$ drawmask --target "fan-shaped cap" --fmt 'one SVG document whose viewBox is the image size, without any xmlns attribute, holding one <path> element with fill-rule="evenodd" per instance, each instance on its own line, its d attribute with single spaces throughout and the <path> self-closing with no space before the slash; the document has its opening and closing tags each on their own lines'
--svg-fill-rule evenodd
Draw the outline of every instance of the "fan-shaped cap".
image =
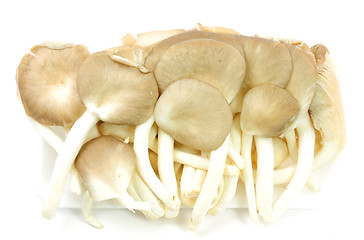
<svg viewBox="0 0 364 240">
<path fill-rule="evenodd" d="M 243 43 L 247 67 L 244 82 L 250 89 L 264 83 L 271 83 L 283 88 L 285 87 L 290 79 L 292 70 L 292 59 L 290 53 L 284 44 L 266 39 L 251 37 L 247 37 L 241 36 L 240 38 Z"/>
<path fill-rule="evenodd" d="M 148 119 L 151 115 L 156 101 L 158 97 L 158 91 L 157 84 L 152 73 L 141 73 L 138 68 L 128 66 L 117 62 L 111 59 L 108 51 L 91 54 L 81 66 L 78 78 L 78 90 L 83 101 L 88 110 L 97 114 L 102 121 L 117 124 L 137 125 L 142 123 Z"/>
<path fill-rule="evenodd" d="M 230 103 L 242 85 L 245 73 L 245 60 L 238 50 L 232 46 L 223 42 L 210 39 L 195 39 L 181 42 L 170 47 L 160 59 L 154 71 L 160 92 L 163 92 L 170 84 L 179 79 L 190 78 L 203 81 L 217 88 L 226 98 Z"/>
<path fill-rule="evenodd" d="M 216 149 L 221 146 L 230 131 L 232 124 L 232 114 L 229 106 L 223 95 L 214 87 L 201 81 L 193 79 L 183 79 L 172 83 L 163 93 L 157 102 L 154 113 L 156 122 L 159 127 L 177 141 L 195 149 L 206 151 L 210 151 Z"/>
<path fill-rule="evenodd" d="M 85 108 L 77 90 L 77 77 L 79 69 L 84 60 L 90 55 L 86 47 L 82 45 L 76 45 L 71 43 L 45 42 L 32 48 L 29 53 L 24 56 L 17 69 L 16 79 L 18 86 L 19 94 L 23 104 L 26 114 L 37 120 L 40 124 L 60 126 L 71 126 L 84 112 Z"/>
<path fill-rule="evenodd" d="M 145 67 L 151 70 L 153 70 L 161 57 L 169 47 L 181 42 L 194 39 L 211 39 L 223 42 L 232 46 L 238 50 L 244 58 L 244 49 L 241 41 L 236 36 L 224 34 L 201 31 L 191 30 L 186 32 L 175 35 L 161 41 L 153 47 L 151 51 L 148 55 L 145 60 Z"/>
<path fill-rule="evenodd" d="M 285 128 L 287 124 L 299 110 L 299 105 L 295 98 L 287 91 L 276 85 L 267 83 L 256 87 L 248 91 L 243 100 L 241 123 L 243 131 L 249 134 L 264 137 L 274 137 L 280 135 Z"/>
<path fill-rule="evenodd" d="M 104 135 L 96 138 L 86 143 L 81 149 L 75 161 L 75 165 L 91 196 L 96 201 L 100 201 L 118 197 L 128 186 L 136 166 L 136 156 L 132 147 L 113 137 Z"/>
</svg>

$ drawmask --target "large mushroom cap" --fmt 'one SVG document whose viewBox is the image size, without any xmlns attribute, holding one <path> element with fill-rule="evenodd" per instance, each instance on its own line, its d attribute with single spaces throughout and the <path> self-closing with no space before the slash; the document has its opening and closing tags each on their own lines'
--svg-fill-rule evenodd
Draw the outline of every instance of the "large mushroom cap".
<svg viewBox="0 0 364 240">
<path fill-rule="evenodd" d="M 195 39 L 211 39 L 223 42 L 230 45 L 234 47 L 240 52 L 243 57 L 244 55 L 244 51 L 243 46 L 241 40 L 237 39 L 235 36 L 226 34 L 216 33 L 202 31 L 190 30 L 192 31 L 187 31 L 170 37 L 161 41 L 153 47 L 151 51 L 148 55 L 145 60 L 145 67 L 151 70 L 153 70 L 161 57 L 169 47 L 181 42 L 190 40 Z"/>
<path fill-rule="evenodd" d="M 176 44 L 170 47 L 160 59 L 154 71 L 155 76 L 157 80 L 160 92 L 163 92 L 170 84 L 179 79 L 190 78 L 206 82 L 220 90 L 230 103 L 242 85 L 245 73 L 245 60 L 238 50 L 232 46 L 223 42 L 210 39 L 195 39 Z"/>
<path fill-rule="evenodd" d="M 287 91 L 281 88 L 276 85 L 267 83 L 253 88 L 246 93 L 243 102 L 241 123 L 243 131 L 249 134 L 264 137 L 274 137 L 280 135 L 286 126 L 286 125 L 299 110 L 299 105 L 295 98 Z"/>
<path fill-rule="evenodd" d="M 81 149 L 75 161 L 75 165 L 91 196 L 96 201 L 100 201 L 118 197 L 122 190 L 126 189 L 129 184 L 132 175 L 135 169 L 136 163 L 136 156 L 132 147 L 113 137 L 104 135 L 96 138 L 86 143 Z"/>
<path fill-rule="evenodd" d="M 216 149 L 221 146 L 230 131 L 232 124 L 232 114 L 225 98 L 217 89 L 210 85 L 201 81 L 193 79 L 183 79 L 172 83 L 163 93 L 157 102 L 154 113 L 156 122 L 159 127 L 177 141 L 195 149 L 210 151 Z"/>
<path fill-rule="evenodd" d="M 84 113 L 85 107 L 78 93 L 77 86 L 77 77 L 79 69 L 83 61 L 89 56 L 89 52 L 85 46 L 67 43 L 47 42 L 40 45 L 34 46 L 23 58 L 17 69 L 17 73 L 16 78 L 19 92 L 26 114 L 32 117 L 42 124 L 60 126 L 70 126 Z"/>
<path fill-rule="evenodd" d="M 153 112 L 154 105 L 158 96 L 158 88 L 154 76 L 150 73 L 141 73 L 138 68 L 128 66 L 117 62 L 111 59 L 109 52 L 98 52 L 90 55 L 81 66 L 78 78 L 78 87 L 80 95 L 88 110 L 97 114 L 102 121 L 116 124 L 137 125 L 146 121 Z"/>
</svg>

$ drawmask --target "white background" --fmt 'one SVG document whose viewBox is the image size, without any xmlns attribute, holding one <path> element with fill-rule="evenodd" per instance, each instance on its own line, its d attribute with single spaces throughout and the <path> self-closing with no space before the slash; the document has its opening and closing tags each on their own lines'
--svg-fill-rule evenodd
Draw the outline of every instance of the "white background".
<svg viewBox="0 0 364 240">
<path fill-rule="evenodd" d="M 0 1 L 0 78 L 1 130 L 0 203 L 0 239 L 17 239 L 17 237 L 33 237 L 37 239 L 59 239 L 80 237 L 90 239 L 139 239 L 146 237 L 153 239 L 219 239 L 229 236 L 241 239 L 263 239 L 267 238 L 296 239 L 363 239 L 364 187 L 363 127 L 364 95 L 363 26 L 364 20 L 360 1 L 265 1 L 164 1 L 85 1 Z M 318 174 L 325 176 L 319 193 L 306 192 L 280 220 L 273 224 L 253 224 L 250 220 L 246 209 L 230 209 L 215 217 L 208 216 L 204 221 L 199 232 L 189 232 L 187 228 L 190 210 L 183 210 L 177 219 L 146 220 L 139 214 L 132 214 L 126 210 L 114 209 L 95 210 L 94 215 L 106 225 L 102 231 L 91 227 L 84 222 L 79 209 L 60 209 L 54 219 L 50 221 L 42 218 L 41 213 L 43 195 L 40 184 L 47 184 L 56 155 L 39 137 L 25 118 L 23 110 L 16 100 L 15 70 L 22 57 L 32 46 L 47 40 L 57 40 L 85 44 L 93 52 L 119 45 L 121 37 L 130 32 L 134 33 L 177 28 L 190 28 L 199 22 L 208 26 L 221 26 L 231 28 L 245 35 L 270 35 L 303 40 L 309 44 L 324 43 L 330 50 L 339 70 L 347 124 L 347 146 L 336 162 Z"/>
</svg>

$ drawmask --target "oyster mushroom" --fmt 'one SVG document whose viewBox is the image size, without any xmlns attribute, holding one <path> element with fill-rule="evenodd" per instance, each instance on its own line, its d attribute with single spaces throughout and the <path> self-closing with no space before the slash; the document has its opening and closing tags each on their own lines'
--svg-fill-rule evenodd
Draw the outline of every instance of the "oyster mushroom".
<svg viewBox="0 0 364 240">
<path fill-rule="evenodd" d="M 158 96 L 158 89 L 154 78 L 152 74 L 146 74 L 142 73 L 136 68 L 121 64 L 111 59 L 109 53 L 107 51 L 91 54 L 83 63 L 79 72 L 77 85 L 80 96 L 87 109 L 83 115 L 76 121 L 66 138 L 63 150 L 58 156 L 53 171 L 50 184 L 50 190 L 43 211 L 43 216 L 47 218 L 53 217 L 60 201 L 68 171 L 78 153 L 81 146 L 89 131 L 99 120 L 116 124 L 120 124 L 137 125 L 143 123 L 152 114 L 155 102 Z"/>
<path fill-rule="evenodd" d="M 127 191 L 128 186 L 135 169 L 136 156 L 132 147 L 113 137 L 104 135 L 96 138 L 83 145 L 75 161 L 75 166 L 79 172 L 82 179 L 87 189 L 87 192 L 85 196 L 86 209 L 91 208 L 91 203 L 87 196 L 90 196 L 93 201 L 102 201 L 110 199 L 118 199 L 122 205 L 131 210 L 136 209 L 141 210 L 150 209 L 150 203 L 138 202 L 131 197 Z M 100 224 L 93 224 L 97 221 L 89 214 L 84 215 L 88 222 L 96 227 L 100 227 Z M 84 211 L 85 214 L 90 211 Z"/>
</svg>

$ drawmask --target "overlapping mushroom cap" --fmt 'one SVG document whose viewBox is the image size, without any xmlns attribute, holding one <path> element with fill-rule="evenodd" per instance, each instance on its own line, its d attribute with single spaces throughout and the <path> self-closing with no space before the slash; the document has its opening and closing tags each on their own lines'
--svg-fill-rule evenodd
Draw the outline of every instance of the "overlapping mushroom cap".
<svg viewBox="0 0 364 240">
<path fill-rule="evenodd" d="M 85 46 L 68 43 L 46 42 L 32 48 L 29 53 L 24 56 L 18 68 L 16 78 L 19 92 L 26 114 L 36 119 L 40 124 L 62 126 L 70 126 L 84 113 L 85 107 L 78 93 L 77 86 L 77 77 L 79 69 L 84 60 L 89 56 L 89 52 Z"/>
</svg>

